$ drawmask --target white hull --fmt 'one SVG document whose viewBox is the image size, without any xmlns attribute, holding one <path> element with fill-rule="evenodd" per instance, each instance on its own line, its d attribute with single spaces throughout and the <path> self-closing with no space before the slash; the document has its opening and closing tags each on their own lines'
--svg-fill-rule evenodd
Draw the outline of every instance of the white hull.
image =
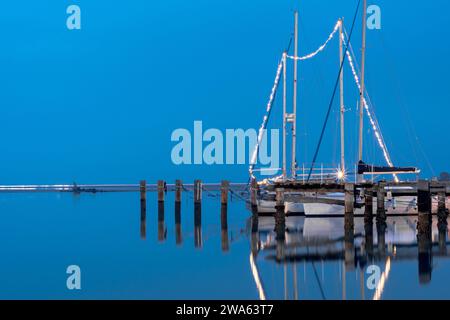
<svg viewBox="0 0 450 320">
<path fill-rule="evenodd" d="M 276 213 L 276 203 L 275 201 L 265 200 L 259 200 L 258 203 L 257 208 L 258 206 L 258 212 L 263 214 Z M 300 203 L 290 202 L 285 202 L 285 213 L 287 214 L 291 213 L 292 214 L 303 214 L 304 212 L 304 204 Z"/>
</svg>

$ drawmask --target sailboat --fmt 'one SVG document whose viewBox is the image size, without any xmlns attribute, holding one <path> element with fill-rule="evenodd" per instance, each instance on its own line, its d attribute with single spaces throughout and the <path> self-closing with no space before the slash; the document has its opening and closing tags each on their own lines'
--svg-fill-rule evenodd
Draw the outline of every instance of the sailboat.
<svg viewBox="0 0 450 320">
<path fill-rule="evenodd" d="M 338 19 L 336 25 L 324 44 L 315 51 L 305 56 L 298 56 L 298 11 L 294 13 L 293 55 L 289 55 L 288 50 L 284 51 L 278 66 L 274 83 L 266 110 L 267 113 L 263 120 L 249 170 L 251 180 L 257 181 L 260 191 L 257 206 L 258 212 L 262 214 L 268 214 L 276 212 L 275 205 L 275 193 L 268 186 L 281 182 L 308 183 L 314 182 L 322 184 L 331 183 L 344 183 L 353 174 L 356 182 L 364 182 L 365 176 L 370 176 L 391 175 L 395 182 L 400 182 L 398 175 L 403 174 L 411 174 L 418 175 L 421 171 L 415 167 L 400 167 L 394 166 L 374 113 L 365 84 L 366 23 L 367 0 L 363 0 L 363 14 L 361 72 L 358 72 L 358 68 L 350 40 L 354 24 L 349 35 L 344 28 L 343 19 Z M 310 168 L 298 168 L 296 156 L 297 128 L 297 92 L 298 62 L 311 59 L 324 50 L 335 34 L 339 34 L 339 47 L 340 67 L 338 76 L 340 96 L 340 163 L 337 168 L 315 168 L 315 157 Z M 267 126 L 274 99 L 281 81 L 283 89 L 283 121 L 282 162 L 281 175 L 263 179 L 258 182 L 254 174 L 257 170 L 255 166 L 261 139 Z M 344 116 L 345 110 L 344 104 L 343 67 L 346 57 L 359 91 L 359 121 L 358 162 L 353 173 L 348 171 L 345 160 Z M 285 210 L 287 214 L 314 215 L 343 215 L 344 193 L 325 193 L 287 192 L 285 196 Z M 366 164 L 363 160 L 363 130 L 365 113 L 368 118 L 376 140 L 386 162 L 385 166 L 372 165 Z M 391 196 L 396 187 L 387 190 L 386 204 L 387 214 L 409 214 L 417 212 L 417 197 L 401 197 L 395 199 Z M 287 90 L 287 59 L 293 60 L 293 90 L 292 111 L 288 111 L 286 94 Z M 291 129 L 290 174 L 288 177 L 287 144 L 288 125 Z M 364 202 L 364 190 L 360 190 L 355 200 L 361 207 Z M 354 214 L 363 213 L 364 208 L 358 208 Z M 355 17 L 359 9 L 359 2 Z"/>
</svg>

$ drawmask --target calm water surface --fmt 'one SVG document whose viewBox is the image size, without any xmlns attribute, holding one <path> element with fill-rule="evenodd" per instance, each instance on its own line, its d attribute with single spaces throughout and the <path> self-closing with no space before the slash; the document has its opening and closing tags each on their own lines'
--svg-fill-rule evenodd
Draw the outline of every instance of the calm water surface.
<svg viewBox="0 0 450 320">
<path fill-rule="evenodd" d="M 159 212 L 155 193 L 148 195 L 146 217 L 141 217 L 139 194 L 135 193 L 106 194 L 5 194 L 1 195 L 0 252 L 0 298 L 56 298 L 195 299 L 312 299 L 386 299 L 449 298 L 450 261 L 447 247 L 448 227 L 434 217 L 431 224 L 417 230 L 418 217 L 389 217 L 385 224 L 364 224 L 364 219 L 356 218 L 354 233 L 345 232 L 344 219 L 287 217 L 284 222 L 271 217 L 253 219 L 244 202 L 235 197 L 228 205 L 226 224 L 219 198 L 205 194 L 201 211 L 201 225 L 195 226 L 194 204 L 189 194 L 183 194 L 178 223 L 172 194 L 167 195 L 164 212 Z M 69 291 L 66 286 L 66 267 L 74 264 L 80 266 L 82 288 L 78 291 Z M 380 280 L 375 288 L 366 285 L 373 270 L 380 270 Z"/>
</svg>

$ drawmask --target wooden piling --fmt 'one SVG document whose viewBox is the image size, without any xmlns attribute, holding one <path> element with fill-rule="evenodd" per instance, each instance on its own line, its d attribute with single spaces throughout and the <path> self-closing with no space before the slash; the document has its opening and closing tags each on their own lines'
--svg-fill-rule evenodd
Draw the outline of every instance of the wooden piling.
<svg viewBox="0 0 450 320">
<path fill-rule="evenodd" d="M 438 193 L 438 213 L 445 213 L 446 211 L 446 190 L 444 186 L 443 191 L 442 191 Z"/>
<path fill-rule="evenodd" d="M 346 183 L 344 187 L 345 189 L 345 214 L 353 214 L 354 212 L 355 193 L 354 184 L 350 183 Z"/>
<path fill-rule="evenodd" d="M 373 215 L 373 190 L 372 188 L 368 188 L 366 189 L 365 190 L 365 218 L 372 219 Z"/>
<path fill-rule="evenodd" d="M 158 197 L 158 202 L 164 202 L 165 188 L 165 182 L 163 180 L 159 180 L 157 183 Z"/>
<path fill-rule="evenodd" d="M 251 181 L 250 195 L 251 201 L 251 205 L 256 207 L 257 205 L 257 201 L 258 185 L 256 179 L 253 178 Z"/>
<path fill-rule="evenodd" d="M 384 220 L 386 219 L 385 200 L 385 182 L 379 182 L 377 188 L 377 219 L 380 220 Z"/>
<path fill-rule="evenodd" d="M 175 187 L 175 201 L 176 203 L 180 203 L 181 202 L 182 194 L 182 181 L 180 180 L 176 180 Z"/>
<path fill-rule="evenodd" d="M 202 181 L 200 180 L 195 180 L 194 183 L 194 203 L 201 203 L 202 197 Z"/>
<path fill-rule="evenodd" d="M 221 204 L 223 205 L 227 205 L 228 201 L 229 183 L 229 181 L 222 181 L 221 184 Z"/>
<path fill-rule="evenodd" d="M 284 208 L 285 204 L 284 195 L 284 188 L 277 188 L 276 191 L 276 207 L 279 208 Z"/>
<path fill-rule="evenodd" d="M 345 213 L 344 222 L 345 234 L 347 235 L 354 234 L 354 213 L 355 191 L 355 185 L 351 183 L 346 183 L 344 187 L 345 193 L 344 209 Z"/>
<path fill-rule="evenodd" d="M 195 248 L 202 248 L 202 238 L 201 217 L 201 211 L 202 189 L 202 184 L 201 180 L 195 180 L 194 183 L 194 242 Z"/>
<path fill-rule="evenodd" d="M 140 233 L 141 239 L 145 239 L 146 237 L 146 182 L 147 181 L 144 180 L 140 181 L 140 229 Z"/>
<path fill-rule="evenodd" d="M 418 211 L 422 213 L 431 213 L 431 207 L 432 209 L 431 202 L 430 185 L 429 181 L 423 180 L 421 180 L 417 182 L 418 207 Z"/>
<path fill-rule="evenodd" d="M 141 202 L 144 201 L 145 203 L 146 199 L 146 182 L 145 180 L 141 180 L 140 183 L 140 196 Z"/>
</svg>

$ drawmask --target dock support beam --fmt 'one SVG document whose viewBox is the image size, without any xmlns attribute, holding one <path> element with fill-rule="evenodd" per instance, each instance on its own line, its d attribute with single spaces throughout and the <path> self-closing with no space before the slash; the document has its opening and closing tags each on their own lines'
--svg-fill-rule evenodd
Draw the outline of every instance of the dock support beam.
<svg viewBox="0 0 450 320">
<path fill-rule="evenodd" d="M 285 206 L 284 195 L 284 188 L 277 188 L 276 191 L 276 207 L 283 208 L 283 210 Z M 284 210 L 283 211 L 284 213 Z"/>
<path fill-rule="evenodd" d="M 157 184 L 158 194 L 158 202 L 164 202 L 165 190 L 165 182 L 162 180 L 158 180 Z"/>
<path fill-rule="evenodd" d="M 372 219 L 373 217 L 373 190 L 372 188 L 368 188 L 366 189 L 365 190 L 365 212 L 364 214 L 366 219 Z"/>
<path fill-rule="evenodd" d="M 228 201 L 229 185 L 229 181 L 222 181 L 221 184 L 221 239 L 222 251 L 225 252 L 229 251 L 228 227 L 227 220 L 227 207 Z"/>
<path fill-rule="evenodd" d="M 418 204 L 418 209 L 419 213 L 431 213 L 431 207 L 432 209 L 431 202 L 430 185 L 429 181 L 424 180 L 420 180 L 417 184 Z"/>
<path fill-rule="evenodd" d="M 380 182 L 378 183 L 377 194 L 377 220 L 380 221 L 385 221 L 386 219 L 385 200 L 385 182 Z"/>
<path fill-rule="evenodd" d="M 194 203 L 196 203 L 200 204 L 202 199 L 202 181 L 200 180 L 195 180 L 194 183 Z"/>
<path fill-rule="evenodd" d="M 175 187 L 175 203 L 181 203 L 182 193 L 182 181 L 180 180 L 176 180 Z"/>
<path fill-rule="evenodd" d="M 345 214 L 353 214 L 354 210 L 355 194 L 355 188 L 354 184 L 350 183 L 346 183 L 345 186 Z"/>
<path fill-rule="evenodd" d="M 229 185 L 229 181 L 225 181 L 225 180 L 221 182 L 221 204 L 223 205 L 227 205 L 228 201 Z"/>
<path fill-rule="evenodd" d="M 256 179 L 252 179 L 251 181 L 250 196 L 251 203 L 252 207 L 257 207 L 257 201 L 258 185 Z"/>
<path fill-rule="evenodd" d="M 446 189 L 444 186 L 443 191 L 442 191 L 438 193 L 438 213 L 446 213 Z"/>
<path fill-rule="evenodd" d="M 182 243 L 182 239 L 181 220 L 181 209 L 182 187 L 182 181 L 180 180 L 176 180 L 175 187 L 175 240 L 177 245 L 181 245 Z"/>
<path fill-rule="evenodd" d="M 355 185 L 351 183 L 346 183 L 344 187 L 345 189 L 345 201 L 344 206 L 345 204 L 345 231 L 346 235 L 350 235 L 353 233 L 354 227 L 354 213 L 355 191 Z"/>
<path fill-rule="evenodd" d="M 202 246 L 202 240 L 201 219 L 201 211 L 202 189 L 202 184 L 201 180 L 195 180 L 194 185 L 194 244 L 196 248 L 201 248 Z"/>
<path fill-rule="evenodd" d="M 162 242 L 165 241 L 167 231 L 165 227 L 164 207 L 165 193 L 165 182 L 162 180 L 158 180 L 157 184 L 158 196 L 158 241 Z"/>
<path fill-rule="evenodd" d="M 146 237 L 146 182 L 147 181 L 144 180 L 140 181 L 140 207 L 141 211 L 140 218 L 140 233 L 141 239 L 145 239 Z"/>
</svg>

